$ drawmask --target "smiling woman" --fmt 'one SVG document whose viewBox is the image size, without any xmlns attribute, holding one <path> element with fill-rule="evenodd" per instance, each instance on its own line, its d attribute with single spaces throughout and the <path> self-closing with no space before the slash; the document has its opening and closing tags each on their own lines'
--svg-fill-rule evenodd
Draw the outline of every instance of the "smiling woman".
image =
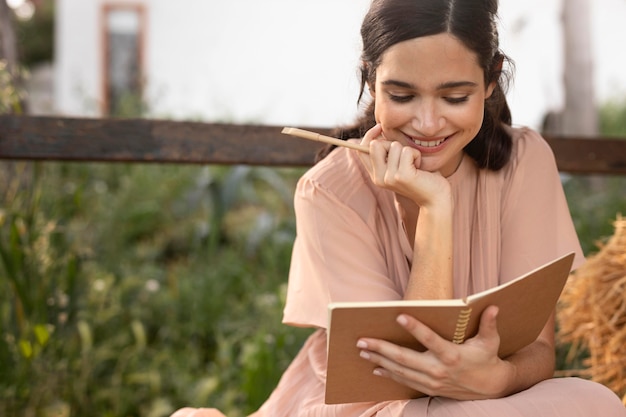
<svg viewBox="0 0 626 417">
<path fill-rule="evenodd" d="M 549 146 L 539 134 L 527 128 L 513 128 L 504 92 L 506 56 L 499 49 L 496 0 L 374 0 L 362 24 L 362 91 L 369 86 L 372 101 L 356 124 L 340 130 L 341 136 L 368 148 L 368 153 L 333 145 L 320 155 L 320 161 L 299 180 L 295 195 L 297 235 L 293 250 L 283 322 L 290 325 L 316 328 L 269 398 L 253 416 L 404 417 L 476 416 L 583 417 L 594 415 L 625 417 L 626 411 L 615 394 L 602 385 L 576 378 L 552 379 L 555 361 L 554 314 L 548 319 L 537 339 L 509 356 L 499 357 L 498 306 L 489 306 L 482 312 L 478 334 L 459 345 L 446 340 L 411 316 L 401 315 L 389 326 L 401 326 L 427 350 L 417 351 L 363 334 L 355 344 L 353 353 L 371 366 L 373 374 L 427 395 L 421 398 L 341 404 L 326 404 L 328 303 L 336 302 L 460 298 L 495 287 L 570 253 L 575 253 L 574 268 L 585 261 L 569 213 L 554 158 Z M 220 416 L 219 410 L 183 409 L 174 416 Z"/>
<path fill-rule="evenodd" d="M 385 52 L 375 74 L 375 86 L 370 85 L 376 105 L 375 118 L 381 126 L 385 138 L 416 149 L 421 155 L 420 169 L 427 171 L 438 171 L 447 177 L 457 170 L 463 154 L 461 150 L 476 137 L 482 125 L 485 100 L 491 96 L 496 84 L 495 80 L 485 85 L 483 70 L 476 61 L 475 54 L 449 33 L 411 39 L 394 45 Z"/>
</svg>

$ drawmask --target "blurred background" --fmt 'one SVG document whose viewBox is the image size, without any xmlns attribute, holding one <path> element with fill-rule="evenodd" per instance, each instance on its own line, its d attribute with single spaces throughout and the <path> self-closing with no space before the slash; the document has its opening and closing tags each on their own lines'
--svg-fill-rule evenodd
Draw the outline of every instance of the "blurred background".
<svg viewBox="0 0 626 417">
<path fill-rule="evenodd" d="M 292 203 L 293 186 L 304 169 L 288 168 L 38 162 L 0 163 L 0 416 L 166 416 L 181 405 L 216 406 L 232 417 L 242 416 L 259 407 L 309 332 L 280 324 L 291 248 L 295 233 Z M 228 123 L 330 127 L 351 122 L 358 113 L 359 26 L 370 0 L 319 0 L 315 2 L 240 0 L 0 0 L 0 113 L 50 116 L 148 118 Z M 626 56 L 622 53 L 626 39 L 626 0 L 500 0 L 501 48 L 516 64 L 508 94 L 515 123 L 556 135 L 626 137 Z M 563 175 L 563 182 L 583 248 L 589 256 L 613 233 L 613 222 L 626 204 L 626 182 L 623 177 Z M 583 367 L 584 355 L 568 356 L 569 346 L 559 346 L 559 369 Z"/>
<path fill-rule="evenodd" d="M 358 78 L 357 71 L 360 52 L 359 26 L 370 0 L 324 0 L 308 3 L 279 0 L 258 1 L 248 0 L 223 1 L 165 0 L 112 2 L 101 0 L 6 0 L 16 14 L 17 58 L 31 70 L 31 81 L 28 85 L 32 113 L 94 116 L 113 115 L 129 110 L 130 102 L 139 101 L 141 113 L 152 117 L 250 123 L 332 126 L 352 120 L 357 112 Z M 516 63 L 514 83 L 510 86 L 509 97 L 517 123 L 541 129 L 547 114 L 562 113 L 566 105 L 566 88 L 584 90 L 586 100 L 600 107 L 609 102 L 621 102 L 626 92 L 626 56 L 621 52 L 626 35 L 622 22 L 626 12 L 626 0 L 530 0 L 522 2 L 502 0 L 500 7 L 501 47 Z M 571 85 L 565 85 L 565 77 L 571 71 L 574 75 Z"/>
</svg>

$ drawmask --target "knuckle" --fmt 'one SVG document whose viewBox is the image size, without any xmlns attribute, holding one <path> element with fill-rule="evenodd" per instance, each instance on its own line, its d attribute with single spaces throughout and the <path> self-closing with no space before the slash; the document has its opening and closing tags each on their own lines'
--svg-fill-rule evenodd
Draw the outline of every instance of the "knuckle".
<svg viewBox="0 0 626 417">
<path fill-rule="evenodd" d="M 401 364 L 406 364 L 409 358 L 404 350 L 398 350 L 394 355 L 394 361 Z"/>
<path fill-rule="evenodd" d="M 456 366 L 460 364 L 462 360 L 462 358 L 461 353 L 456 350 L 454 350 L 447 353 L 445 356 L 441 358 L 442 362 L 449 366 Z"/>
<path fill-rule="evenodd" d="M 445 385 L 441 382 L 437 380 L 430 382 L 429 385 L 429 390 L 434 393 L 436 392 L 440 392 L 444 387 Z"/>
<path fill-rule="evenodd" d="M 429 345 L 435 342 L 436 338 L 435 334 L 432 332 L 424 332 L 424 333 L 420 335 L 420 338 L 423 342 L 423 344 Z"/>
<path fill-rule="evenodd" d="M 430 376 L 435 380 L 434 384 L 441 384 L 440 380 L 441 381 L 445 380 L 449 375 L 446 369 L 437 367 L 438 368 L 431 369 L 429 373 L 430 373 Z"/>
<path fill-rule="evenodd" d="M 407 369 L 402 367 L 401 367 L 396 370 L 395 369 L 395 374 L 404 380 L 409 378 L 409 373 Z"/>
<path fill-rule="evenodd" d="M 403 149 L 403 147 L 400 143 L 396 141 L 392 141 L 390 144 L 390 149 L 394 149 L 401 150 Z"/>
</svg>

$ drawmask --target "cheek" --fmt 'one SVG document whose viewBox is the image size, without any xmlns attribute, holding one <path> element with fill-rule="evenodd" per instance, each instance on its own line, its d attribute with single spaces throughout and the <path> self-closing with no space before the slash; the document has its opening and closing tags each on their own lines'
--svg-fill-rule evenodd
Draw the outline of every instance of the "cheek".
<svg viewBox="0 0 626 417">
<path fill-rule="evenodd" d="M 475 129 L 477 133 L 478 131 L 482 125 L 484 117 L 484 107 L 483 103 L 479 103 L 474 110 L 471 115 L 471 118 L 468 114 L 468 124 L 473 123 Z"/>
<path fill-rule="evenodd" d="M 477 133 L 482 125 L 483 120 L 484 116 L 484 106 L 479 102 L 471 106 L 456 113 L 455 114 L 453 119 L 451 118 L 457 126 L 462 127 L 467 130 Z"/>
<path fill-rule="evenodd" d="M 381 99 L 377 99 L 375 105 L 374 113 L 376 122 L 380 124 L 384 127 L 395 127 L 403 124 L 410 120 L 410 112 L 406 111 L 408 106 L 398 106 Z"/>
</svg>

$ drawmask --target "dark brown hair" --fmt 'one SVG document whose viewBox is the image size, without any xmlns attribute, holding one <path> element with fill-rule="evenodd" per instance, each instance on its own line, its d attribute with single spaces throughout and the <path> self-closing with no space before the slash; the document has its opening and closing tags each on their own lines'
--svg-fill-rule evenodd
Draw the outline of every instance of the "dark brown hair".
<svg viewBox="0 0 626 417">
<path fill-rule="evenodd" d="M 484 71 L 485 85 L 495 81 L 496 86 L 491 96 L 486 100 L 483 123 L 478 134 L 465 148 L 465 152 L 473 158 L 481 168 L 497 170 L 503 167 L 510 159 L 512 143 L 502 124 L 511 125 L 511 115 L 505 96 L 505 87 L 509 76 L 503 69 L 504 63 L 513 64 L 499 49 L 499 41 L 497 25 L 498 0 L 374 0 L 362 23 L 361 32 L 363 46 L 361 72 L 361 90 L 358 100 L 360 102 L 367 84 L 374 85 L 377 69 L 386 50 L 395 44 L 415 38 L 445 33 L 450 33 L 476 54 L 479 64 Z M 335 136 L 345 140 L 351 138 L 359 138 L 375 125 L 374 110 L 375 103 L 372 101 L 354 125 L 336 129 Z M 318 155 L 318 160 L 326 156 L 334 147 L 330 146 L 323 149 Z"/>
</svg>

